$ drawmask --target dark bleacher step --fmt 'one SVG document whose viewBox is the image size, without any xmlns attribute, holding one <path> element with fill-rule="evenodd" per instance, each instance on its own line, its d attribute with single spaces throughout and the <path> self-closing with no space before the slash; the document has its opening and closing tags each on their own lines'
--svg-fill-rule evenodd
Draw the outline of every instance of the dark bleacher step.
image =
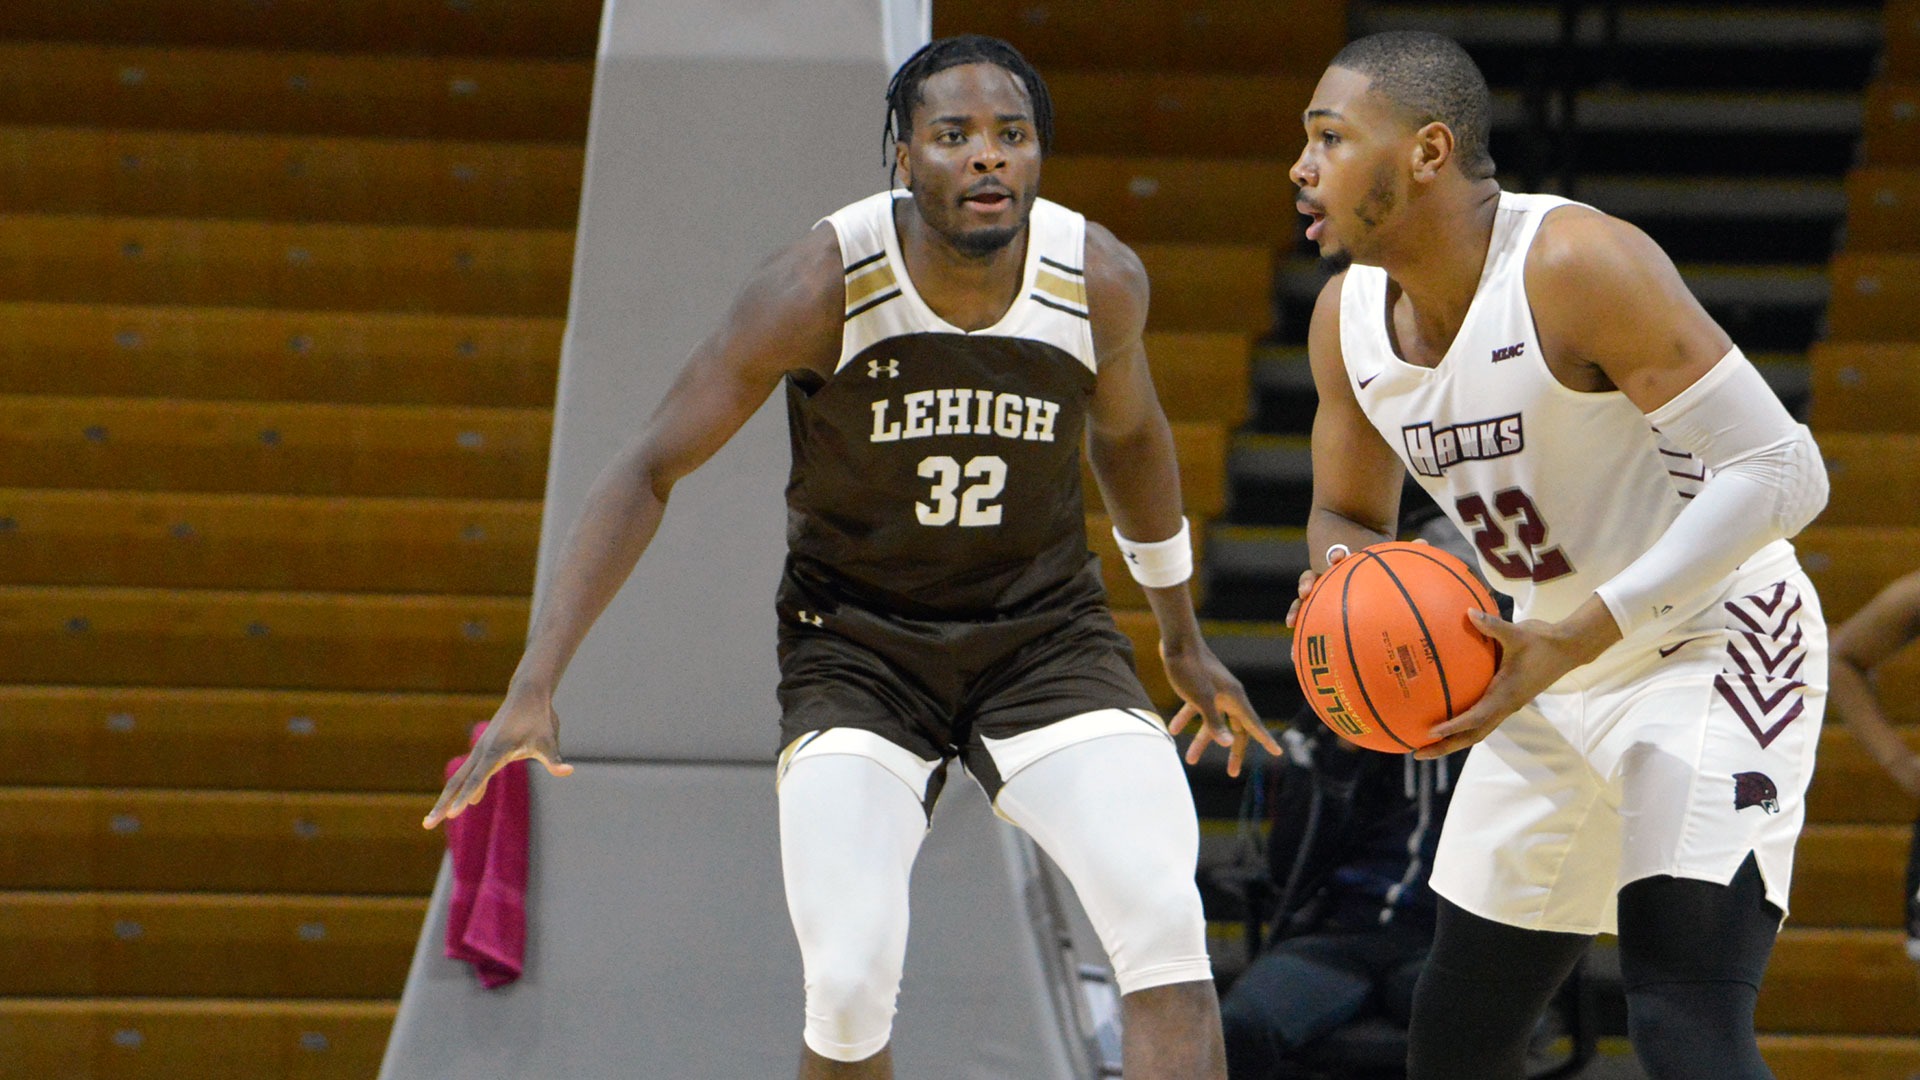
<svg viewBox="0 0 1920 1080">
<path fill-rule="evenodd" d="M 1209 597 L 1206 612 L 1209 618 L 1276 621 L 1283 620 L 1296 594 L 1299 575 L 1308 568 L 1305 528 L 1297 526 L 1269 526 L 1219 525 L 1208 538 L 1206 560 Z"/>
<path fill-rule="evenodd" d="M 1234 524 L 1303 527 L 1311 505 L 1312 468 L 1309 441 L 1304 434 L 1249 433 L 1237 436 L 1228 458 L 1230 495 L 1228 521 Z M 1403 521 L 1426 515 L 1431 502 L 1409 477 L 1403 490 L 1401 510 Z"/>
<path fill-rule="evenodd" d="M 1249 430 L 1273 434 L 1307 435 L 1311 430 L 1317 398 L 1307 351 L 1304 346 L 1267 347 L 1256 354 L 1252 371 L 1253 393 L 1252 412 L 1247 426 Z"/>
<path fill-rule="evenodd" d="M 1846 191 L 1840 180 L 1822 177 L 1767 177 L 1689 178 L 1594 175 L 1581 178 L 1570 196 L 1642 228 L 1678 263 L 1826 263 L 1847 211 Z M 1601 169 L 1606 163 L 1593 161 L 1590 166 Z"/>
<path fill-rule="evenodd" d="M 1229 455 L 1230 521 L 1238 524 L 1304 526 L 1310 506 L 1312 472 L 1308 439 L 1303 435 L 1244 434 L 1236 437 Z"/>
<path fill-rule="evenodd" d="M 1576 102 L 1578 160 L 1582 170 L 1686 176 L 1736 176 L 1748 173 L 1756 161 L 1766 161 L 1769 168 L 1810 176 L 1828 177 L 1842 174 L 1853 162 L 1864 118 L 1858 92 L 1696 92 L 1593 90 L 1580 93 Z"/>
<path fill-rule="evenodd" d="M 1539 63 L 1570 64 L 1583 81 L 1613 80 L 1625 85 L 1655 87 L 1772 87 L 1852 89 L 1864 84 L 1872 75 L 1880 43 L 1880 5 L 1871 3 L 1786 3 L 1617 5 L 1618 19 L 1610 35 L 1602 7 L 1587 5 L 1576 22 L 1572 55 L 1560 54 L 1561 5 L 1542 3 L 1489 6 L 1406 4 L 1370 5 L 1356 20 L 1355 33 L 1419 29 L 1442 33 L 1459 40 L 1494 79 L 1511 78 Z"/>
</svg>

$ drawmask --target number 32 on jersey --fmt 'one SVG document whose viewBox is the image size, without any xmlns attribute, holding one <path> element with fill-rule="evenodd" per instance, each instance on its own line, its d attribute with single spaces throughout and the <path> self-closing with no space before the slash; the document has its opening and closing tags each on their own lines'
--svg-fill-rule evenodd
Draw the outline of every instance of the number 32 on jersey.
<svg viewBox="0 0 1920 1080">
<path fill-rule="evenodd" d="M 1004 459 L 993 455 L 973 456 L 963 465 L 952 456 L 937 455 L 924 458 L 918 466 L 916 475 L 933 483 L 927 502 L 915 502 L 917 521 L 926 526 L 944 526 L 957 523 L 961 527 L 998 526 L 1002 520 L 1002 506 L 991 503 L 1004 489 L 1007 471 Z M 959 488 L 963 479 L 972 482 L 963 491 Z"/>
</svg>

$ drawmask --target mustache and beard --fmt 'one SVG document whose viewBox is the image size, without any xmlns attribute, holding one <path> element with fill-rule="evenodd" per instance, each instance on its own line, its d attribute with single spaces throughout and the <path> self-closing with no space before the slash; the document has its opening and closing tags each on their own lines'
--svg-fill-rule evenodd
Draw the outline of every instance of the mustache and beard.
<svg viewBox="0 0 1920 1080">
<path fill-rule="evenodd" d="M 1372 234 L 1399 204 L 1393 183 L 1394 175 L 1390 167 L 1383 167 L 1375 173 L 1369 189 L 1352 211 L 1351 218 L 1361 227 L 1355 230 L 1356 238 L 1364 238 Z M 1328 276 L 1344 272 L 1355 262 L 1351 243 L 1343 242 L 1335 250 L 1321 252 L 1318 262 L 1321 270 Z M 1308 202 L 1318 212 L 1326 214 L 1325 208 L 1314 202 Z"/>
<path fill-rule="evenodd" d="M 1029 222 L 1033 205 L 1038 197 L 1037 187 L 1025 195 L 1018 220 L 1012 224 L 974 229 L 949 231 L 943 228 L 939 230 L 945 240 L 964 256 L 971 258 L 985 258 L 1001 251 L 1018 238 Z M 907 191 L 918 196 L 913 183 L 904 185 Z"/>
<path fill-rule="evenodd" d="M 1024 218 L 1019 225 L 978 229 L 947 236 L 948 241 L 963 254 L 970 257 L 981 258 L 991 255 L 1005 248 L 1017 238 L 1026 223 Z"/>
</svg>

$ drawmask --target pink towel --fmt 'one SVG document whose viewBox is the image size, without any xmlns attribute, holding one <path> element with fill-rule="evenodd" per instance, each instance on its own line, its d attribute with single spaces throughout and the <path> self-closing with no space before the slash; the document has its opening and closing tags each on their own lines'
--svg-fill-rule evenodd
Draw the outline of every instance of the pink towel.
<svg viewBox="0 0 1920 1080">
<path fill-rule="evenodd" d="M 522 975 L 525 944 L 525 899 L 528 879 L 529 783 L 525 760 L 508 764 L 490 780 L 483 800 L 444 823 L 454 873 L 445 944 L 446 956 L 472 964 L 479 981 L 490 990 L 513 982 Z M 465 758 L 456 758 L 448 764 L 446 776 L 450 777 Z M 486 725 L 475 725 L 471 738 L 476 742 Z"/>
</svg>

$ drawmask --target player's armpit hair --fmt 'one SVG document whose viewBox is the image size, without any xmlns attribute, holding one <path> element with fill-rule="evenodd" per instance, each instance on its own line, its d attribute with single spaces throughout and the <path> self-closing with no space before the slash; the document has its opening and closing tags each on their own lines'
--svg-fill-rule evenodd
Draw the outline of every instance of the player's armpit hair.
<svg viewBox="0 0 1920 1080">
<path fill-rule="evenodd" d="M 1824 508 L 1830 490 L 1820 451 L 1806 427 L 1794 421 L 1757 371 L 1736 346 L 1706 374 L 1665 405 L 1648 414 L 1649 421 L 1673 444 L 1696 455 L 1711 471 L 1710 478 L 1657 541 L 1635 561 L 1596 590 L 1625 635 L 1652 622 L 1714 586 L 1769 542 L 1794 536 Z"/>
</svg>

